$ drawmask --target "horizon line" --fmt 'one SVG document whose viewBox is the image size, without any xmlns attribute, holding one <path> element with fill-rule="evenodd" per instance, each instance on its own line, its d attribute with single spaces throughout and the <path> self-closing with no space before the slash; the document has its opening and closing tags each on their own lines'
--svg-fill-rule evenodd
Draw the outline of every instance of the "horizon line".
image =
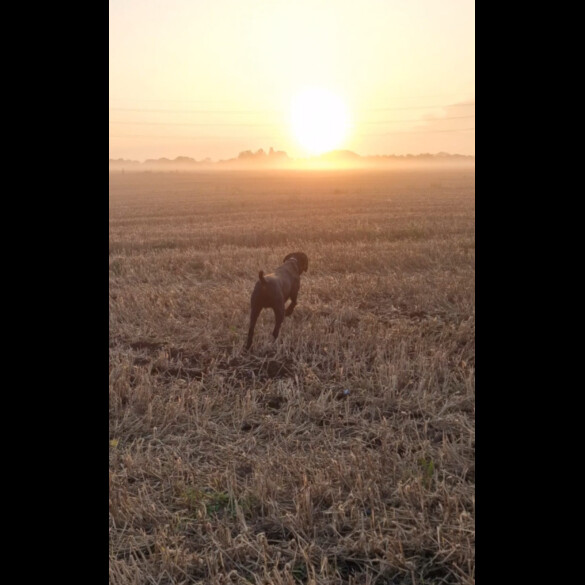
<svg viewBox="0 0 585 585">
<path fill-rule="evenodd" d="M 129 159 L 121 157 L 117 158 L 113 158 L 109 157 L 109 161 L 117 162 L 121 161 L 142 164 L 149 162 L 165 161 L 174 162 L 185 162 L 187 160 L 199 163 L 212 164 L 235 161 L 246 162 L 246 157 L 240 158 L 243 154 L 250 158 L 266 156 L 268 158 L 282 158 L 286 157 L 290 162 L 304 162 L 317 160 L 326 156 L 346 154 L 356 158 L 373 158 L 390 157 L 401 158 L 431 156 L 432 157 L 458 157 L 471 158 L 475 159 L 475 154 L 468 154 L 452 153 L 441 151 L 434 153 L 427 152 L 415 154 L 414 153 L 402 154 L 382 154 L 362 155 L 348 149 L 336 149 L 316 155 L 310 155 L 306 157 L 294 158 L 289 156 L 286 151 L 280 151 L 270 147 L 268 151 L 261 148 L 256 151 L 248 150 L 241 151 L 236 157 L 213 160 L 209 156 L 199 160 L 193 157 L 185 155 L 178 155 L 174 159 L 166 157 L 151 158 L 147 158 L 143 160 Z"/>
</svg>

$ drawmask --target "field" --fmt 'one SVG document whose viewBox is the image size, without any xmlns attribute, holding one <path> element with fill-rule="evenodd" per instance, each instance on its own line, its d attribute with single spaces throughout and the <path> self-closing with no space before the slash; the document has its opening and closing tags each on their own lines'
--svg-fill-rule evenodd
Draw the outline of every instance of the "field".
<svg viewBox="0 0 585 585">
<path fill-rule="evenodd" d="M 110 186 L 109 545 L 110 584 L 352 584 L 375 585 L 470 584 L 475 583 L 475 171 L 403 171 L 294 172 L 110 173 Z M 293 315 L 285 319 L 277 343 L 270 338 L 275 316 L 267 309 L 260 315 L 251 352 L 243 351 L 248 325 L 251 293 L 260 269 L 270 273 L 293 251 L 304 251 L 310 258 Z"/>
</svg>

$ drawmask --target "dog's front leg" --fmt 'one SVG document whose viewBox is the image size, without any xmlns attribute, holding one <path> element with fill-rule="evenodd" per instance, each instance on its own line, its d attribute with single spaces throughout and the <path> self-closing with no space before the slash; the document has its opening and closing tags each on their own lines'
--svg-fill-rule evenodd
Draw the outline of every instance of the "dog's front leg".
<svg viewBox="0 0 585 585">
<path fill-rule="evenodd" d="M 298 288 L 291 290 L 290 301 L 291 299 L 291 301 L 286 310 L 285 315 L 289 317 L 292 313 L 294 309 L 297 304 L 297 300 Z"/>
</svg>

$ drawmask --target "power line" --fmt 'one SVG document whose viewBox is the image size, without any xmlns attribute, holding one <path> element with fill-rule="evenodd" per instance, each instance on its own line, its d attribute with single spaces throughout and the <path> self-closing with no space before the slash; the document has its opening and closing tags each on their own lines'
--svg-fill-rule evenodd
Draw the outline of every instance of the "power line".
<svg viewBox="0 0 585 585">
<path fill-rule="evenodd" d="M 108 101 L 129 101 L 152 102 L 179 102 L 188 103 L 223 102 L 229 102 L 233 103 L 238 100 L 233 99 L 224 99 L 222 100 L 213 98 L 207 99 L 194 99 L 190 98 L 186 99 L 168 98 L 155 98 L 133 97 L 113 97 L 109 96 Z M 428 95 L 387 95 L 385 99 L 430 99 L 458 96 L 470 92 L 461 91 L 455 92 Z"/>
<path fill-rule="evenodd" d="M 428 119 L 424 119 L 418 118 L 419 119 L 397 120 L 371 121 L 365 121 L 356 123 L 358 124 L 375 125 L 379 124 L 400 123 L 412 122 L 416 123 L 420 123 L 427 122 L 427 123 L 443 121 L 444 120 L 467 119 L 475 118 L 475 115 L 469 115 L 467 116 L 449 116 L 445 117 Z"/>
<path fill-rule="evenodd" d="M 471 128 L 448 129 L 426 130 L 422 129 L 418 130 L 396 131 L 391 132 L 376 134 L 365 134 L 359 136 L 385 136 L 399 134 L 422 133 L 422 134 L 437 133 L 449 133 L 454 132 L 475 131 L 475 127 Z"/>
<path fill-rule="evenodd" d="M 229 114 L 227 115 L 236 114 L 234 115 L 251 114 L 278 113 L 278 110 L 271 109 L 255 110 L 188 110 L 166 109 L 136 108 L 114 108 L 110 107 L 109 111 L 128 112 L 153 113 L 202 114 Z"/>
<path fill-rule="evenodd" d="M 215 122 L 195 123 L 185 122 L 187 123 L 167 122 L 138 122 L 116 121 L 110 121 L 109 124 L 134 125 L 159 126 L 199 126 L 206 127 L 210 126 L 214 127 L 218 126 L 223 127 L 225 126 L 230 127 L 246 127 L 269 126 L 276 126 L 276 123 L 229 123 Z"/>
<path fill-rule="evenodd" d="M 202 136 L 156 135 L 127 134 L 129 135 L 109 135 L 109 138 L 119 139 L 130 138 L 157 138 L 179 140 L 232 140 L 245 139 L 264 140 L 281 139 L 283 135 L 252 136 L 254 137 L 236 136 Z M 384 133 L 356 134 L 355 137 L 363 138 L 368 137 L 379 137 L 383 136 L 418 133 L 424 134 L 443 133 L 451 133 L 475 131 L 475 127 L 471 128 L 450 129 L 436 130 L 417 130 L 395 131 Z"/>
<path fill-rule="evenodd" d="M 440 105 L 428 106 L 415 106 L 401 107 L 379 108 L 370 108 L 362 111 L 369 111 L 373 112 L 386 111 L 412 110 L 431 109 L 440 109 L 466 107 L 475 107 L 475 102 L 465 102 L 467 103 L 444 104 Z"/>
<path fill-rule="evenodd" d="M 237 103 L 236 100 L 203 99 L 166 99 L 144 98 L 116 98 L 108 97 L 110 102 L 114 101 L 121 102 L 136 102 L 159 103 L 230 103 Z"/>
<path fill-rule="evenodd" d="M 203 99 L 179 99 L 173 98 L 169 99 L 153 98 L 130 98 L 110 97 L 107 99 L 111 102 L 129 102 L 152 103 L 182 103 L 205 104 L 211 103 L 214 104 L 234 104 L 239 102 L 237 100 Z M 459 98 L 467 92 L 455 92 L 429 95 L 392 95 L 385 97 L 386 101 L 402 100 L 451 98 Z"/>
<path fill-rule="evenodd" d="M 188 122 L 181 123 L 177 122 L 134 122 L 115 120 L 110 120 L 109 124 L 145 126 L 198 126 L 205 127 L 209 126 L 228 127 L 245 127 L 268 126 L 277 126 L 277 122 L 269 123 L 233 123 L 211 122 L 198 123 Z M 467 116 L 450 116 L 439 118 L 435 118 L 427 120 L 421 119 L 394 120 L 372 121 L 368 121 L 356 122 L 356 125 L 364 124 L 367 125 L 373 125 L 397 123 L 409 123 L 413 122 L 418 123 L 428 122 L 428 123 L 446 120 L 465 119 L 475 118 L 475 115 Z"/>
<path fill-rule="evenodd" d="M 190 114 L 211 114 L 234 115 L 262 114 L 269 113 L 279 113 L 280 110 L 271 109 L 249 110 L 189 110 L 167 109 L 137 108 L 116 108 L 110 107 L 109 111 L 120 112 L 157 113 Z M 475 102 L 466 102 L 468 103 L 435 105 L 423 106 L 414 106 L 379 108 L 365 108 L 359 111 L 373 112 L 392 111 L 414 110 L 437 109 L 468 107 L 475 107 Z"/>
</svg>

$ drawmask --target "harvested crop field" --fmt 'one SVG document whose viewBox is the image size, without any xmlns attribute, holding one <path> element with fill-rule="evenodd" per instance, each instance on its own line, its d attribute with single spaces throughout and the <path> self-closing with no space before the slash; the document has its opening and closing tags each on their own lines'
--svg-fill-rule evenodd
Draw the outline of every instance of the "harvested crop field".
<svg viewBox="0 0 585 585">
<path fill-rule="evenodd" d="M 475 171 L 421 171 L 110 173 L 109 299 L 110 337 L 109 386 L 110 584 L 339 584 L 372 585 L 473 584 L 475 575 Z M 260 270 L 272 272 L 289 252 L 304 251 L 309 259 L 294 313 L 285 319 L 276 344 L 271 336 L 275 315 L 267 309 L 260 314 L 251 351 L 244 351 L 250 312 L 250 296 Z"/>
</svg>

